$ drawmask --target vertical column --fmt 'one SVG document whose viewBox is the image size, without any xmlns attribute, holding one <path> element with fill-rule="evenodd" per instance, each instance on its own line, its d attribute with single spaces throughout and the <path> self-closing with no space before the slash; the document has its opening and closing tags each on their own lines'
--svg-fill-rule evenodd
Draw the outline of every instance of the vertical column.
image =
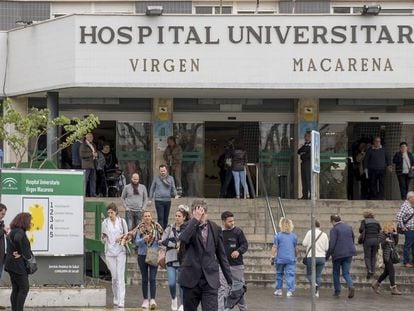
<svg viewBox="0 0 414 311">
<path fill-rule="evenodd" d="M 47 136 L 47 157 L 56 164 L 57 164 L 57 155 L 52 155 L 56 152 L 57 148 L 57 138 L 58 134 L 57 131 L 57 127 L 52 127 L 48 129 Z M 47 92 L 47 107 L 49 111 L 49 117 L 48 115 L 49 120 L 51 120 L 57 117 L 58 117 L 59 112 L 58 105 L 59 92 Z"/>
<path fill-rule="evenodd" d="M 171 98 L 164 99 L 158 98 L 153 98 L 152 121 L 152 155 L 153 176 L 156 176 L 158 173 L 158 166 L 165 163 L 163 156 L 165 150 L 167 146 L 167 138 L 173 135 L 173 118 L 172 120 L 173 112 L 173 99 Z"/>
<path fill-rule="evenodd" d="M 20 98 L 14 97 L 16 98 L 10 98 L 10 103 L 13 108 L 14 109 L 19 112 L 23 115 L 27 115 L 28 111 L 28 98 L 26 97 L 18 97 Z M 6 163 L 14 163 L 18 160 L 15 154 L 7 143 L 8 142 L 4 142 L 3 144 L 4 150 L 4 157 L 3 162 Z M 22 160 L 22 162 L 26 162 L 28 161 L 28 157 L 27 152 L 26 154 Z M 14 132 L 14 129 L 11 125 L 7 130 L 10 132 Z M 28 144 L 28 141 L 25 142 Z"/>
<path fill-rule="evenodd" d="M 304 136 L 307 131 L 318 130 L 319 110 L 319 99 L 315 98 L 299 98 L 296 107 L 296 131 L 297 135 L 296 144 L 296 152 L 304 143 Z M 300 171 L 301 161 L 298 155 L 295 158 L 295 175 L 297 178 L 295 183 L 296 194 L 295 192 L 296 197 L 301 197 L 302 193 L 301 170 Z M 316 197 L 319 198 L 319 178 L 315 188 Z"/>
</svg>

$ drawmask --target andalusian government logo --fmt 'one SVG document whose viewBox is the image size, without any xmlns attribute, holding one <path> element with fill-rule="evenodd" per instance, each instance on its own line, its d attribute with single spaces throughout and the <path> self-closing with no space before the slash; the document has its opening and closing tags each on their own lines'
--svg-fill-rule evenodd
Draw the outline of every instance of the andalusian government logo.
<svg viewBox="0 0 414 311">
<path fill-rule="evenodd" d="M 8 177 L 2 180 L 2 189 L 5 190 L 18 190 L 18 183 L 16 179 L 12 177 Z"/>
</svg>

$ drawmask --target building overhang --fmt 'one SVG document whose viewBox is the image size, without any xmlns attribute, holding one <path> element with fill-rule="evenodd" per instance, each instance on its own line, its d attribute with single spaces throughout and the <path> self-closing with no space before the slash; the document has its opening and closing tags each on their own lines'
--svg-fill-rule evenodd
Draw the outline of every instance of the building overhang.
<svg viewBox="0 0 414 311">
<path fill-rule="evenodd" d="M 412 16 L 377 16 L 373 17 L 357 16 L 310 15 L 272 16 L 198 16 L 192 15 L 180 16 L 72 15 L 6 32 L 0 32 L 0 96 L 41 96 L 48 91 L 59 91 L 62 97 L 154 97 L 158 96 L 179 97 L 238 97 L 265 98 L 269 97 L 380 98 L 414 98 L 414 25 Z"/>
</svg>

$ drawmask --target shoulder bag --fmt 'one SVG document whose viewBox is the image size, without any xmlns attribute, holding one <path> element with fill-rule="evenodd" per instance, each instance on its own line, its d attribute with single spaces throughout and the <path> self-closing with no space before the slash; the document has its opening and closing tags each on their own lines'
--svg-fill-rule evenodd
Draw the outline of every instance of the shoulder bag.
<svg viewBox="0 0 414 311">
<path fill-rule="evenodd" d="M 400 262 L 400 257 L 398 253 L 393 246 L 392 248 L 391 246 L 390 255 L 390 259 L 393 264 L 396 264 Z"/>
<path fill-rule="evenodd" d="M 154 229 L 154 239 L 151 244 L 147 244 L 147 251 L 145 261 L 148 265 L 155 266 L 155 267 L 158 266 L 158 245 L 155 245 L 154 247 L 154 243 L 158 243 L 157 238 L 158 233 L 157 232 L 154 225 L 153 231 Z"/>
<path fill-rule="evenodd" d="M 397 226 L 397 233 L 400 234 L 404 234 L 404 232 L 402 228 L 398 223 Z M 414 211 L 413 214 L 405 221 L 402 222 L 405 224 L 407 224 L 414 216 Z"/>
<path fill-rule="evenodd" d="M 307 257 L 310 252 L 312 248 L 312 245 L 307 251 L 303 259 L 302 258 L 302 263 L 305 265 L 307 265 Z M 316 243 L 322 234 L 323 233 L 322 230 L 318 236 L 315 241 L 315 246 L 316 244 Z"/>
</svg>

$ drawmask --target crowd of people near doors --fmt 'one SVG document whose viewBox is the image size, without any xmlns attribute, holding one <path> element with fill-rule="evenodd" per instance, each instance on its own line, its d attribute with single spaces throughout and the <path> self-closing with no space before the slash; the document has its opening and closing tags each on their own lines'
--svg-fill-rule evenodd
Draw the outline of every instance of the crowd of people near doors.
<svg viewBox="0 0 414 311">
<path fill-rule="evenodd" d="M 400 142 L 398 152 L 397 150 L 391 158 L 383 145 L 381 137 L 377 136 L 371 140 L 367 139 L 362 139 L 355 143 L 353 155 L 353 169 L 354 175 L 360 186 L 360 199 L 371 200 L 383 200 L 385 197 L 385 188 L 384 184 L 386 172 L 395 173 L 398 180 L 401 200 L 404 200 L 410 188 L 411 179 L 414 178 L 414 155 L 409 150 L 408 142 Z"/>
</svg>

